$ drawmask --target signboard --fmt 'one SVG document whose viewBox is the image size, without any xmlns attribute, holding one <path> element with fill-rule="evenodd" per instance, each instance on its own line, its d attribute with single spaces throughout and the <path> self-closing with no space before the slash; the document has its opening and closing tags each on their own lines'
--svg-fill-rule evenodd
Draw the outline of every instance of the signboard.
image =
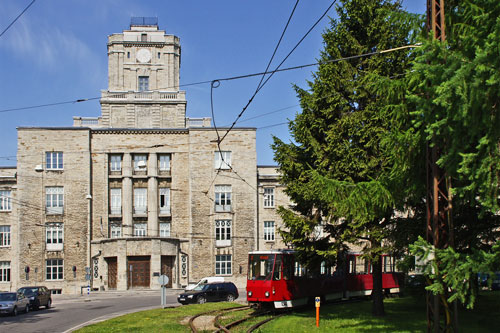
<svg viewBox="0 0 500 333">
<path fill-rule="evenodd" d="M 320 297 L 315 297 L 315 305 L 318 309 L 320 306 Z"/>
<path fill-rule="evenodd" d="M 169 279 L 167 275 L 163 275 L 159 276 L 158 280 L 159 284 L 163 286 L 163 285 L 167 285 L 169 283 Z"/>
</svg>

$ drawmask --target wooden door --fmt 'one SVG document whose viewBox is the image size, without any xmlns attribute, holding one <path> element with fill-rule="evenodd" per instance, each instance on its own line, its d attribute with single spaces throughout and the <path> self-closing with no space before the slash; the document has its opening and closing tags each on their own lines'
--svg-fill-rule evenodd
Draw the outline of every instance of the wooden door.
<svg viewBox="0 0 500 333">
<path fill-rule="evenodd" d="M 172 275 L 173 270 L 173 266 L 175 261 L 175 257 L 171 256 L 161 256 L 161 275 L 165 275 L 169 277 L 169 282 L 166 286 L 167 288 L 171 288 L 172 287 L 173 273 Z"/>
<path fill-rule="evenodd" d="M 109 258 L 105 258 L 108 268 L 108 289 L 116 289 L 117 287 L 117 257 L 111 257 Z"/>
<path fill-rule="evenodd" d="M 128 281 L 128 288 L 134 288 L 139 287 L 150 288 L 150 256 L 145 257 L 128 257 L 127 273 Z"/>
</svg>

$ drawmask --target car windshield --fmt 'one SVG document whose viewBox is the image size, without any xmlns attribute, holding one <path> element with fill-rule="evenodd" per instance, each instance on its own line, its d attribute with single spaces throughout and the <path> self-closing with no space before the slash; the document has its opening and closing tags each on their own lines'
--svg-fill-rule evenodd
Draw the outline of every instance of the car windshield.
<svg viewBox="0 0 500 333">
<path fill-rule="evenodd" d="M 19 293 L 23 293 L 24 295 L 28 296 L 36 294 L 37 290 L 37 288 L 22 288 L 18 290 Z"/>
<path fill-rule="evenodd" d="M 208 285 L 206 284 L 200 284 L 198 285 L 194 288 L 191 290 L 196 291 L 200 291 L 205 290 Z"/>
<path fill-rule="evenodd" d="M 14 293 L 3 293 L 5 294 L 0 294 L 0 301 L 15 301 L 16 299 L 16 294 Z"/>
</svg>

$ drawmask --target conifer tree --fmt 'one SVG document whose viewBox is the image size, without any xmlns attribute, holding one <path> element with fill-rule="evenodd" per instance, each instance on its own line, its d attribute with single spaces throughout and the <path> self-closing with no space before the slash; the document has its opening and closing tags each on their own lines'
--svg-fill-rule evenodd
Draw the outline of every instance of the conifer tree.
<svg viewBox="0 0 500 333">
<path fill-rule="evenodd" d="M 401 209 L 406 193 L 391 182 L 391 172 L 395 169 L 394 154 L 384 142 L 390 129 L 392 121 L 385 110 L 385 96 L 379 95 L 376 88 L 380 77 L 390 78 L 405 73 L 409 68 L 413 56 L 409 49 L 340 61 L 331 60 L 409 45 L 413 42 L 414 33 L 419 31 L 419 18 L 403 11 L 399 1 L 375 0 L 345 0 L 337 7 L 338 19 L 332 19 L 330 27 L 323 34 L 324 46 L 319 59 L 322 63 L 314 74 L 308 90 L 295 86 L 301 105 L 302 110 L 289 125 L 294 142 L 285 143 L 275 137 L 273 147 L 282 175 L 282 181 L 287 187 L 286 192 L 295 203 L 293 209 L 279 208 L 286 228 L 280 231 L 284 240 L 297 249 L 302 260 L 312 266 L 319 267 L 319 261 L 335 262 L 342 251 L 355 244 L 363 246 L 365 258 L 371 260 L 373 267 L 373 315 L 384 315 L 382 287 L 382 269 L 381 254 L 389 250 L 384 242 L 395 211 Z M 318 227 L 323 229 L 323 233 L 317 234 Z"/>
</svg>

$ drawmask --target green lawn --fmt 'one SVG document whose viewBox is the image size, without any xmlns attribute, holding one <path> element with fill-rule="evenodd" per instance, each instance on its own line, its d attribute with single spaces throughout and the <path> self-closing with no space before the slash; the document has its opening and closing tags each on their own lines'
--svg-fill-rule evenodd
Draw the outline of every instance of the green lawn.
<svg viewBox="0 0 500 333">
<path fill-rule="evenodd" d="M 386 299 L 385 303 L 386 316 L 382 318 L 371 317 L 371 301 L 364 301 L 342 304 L 331 304 L 322 306 L 320 310 L 320 328 L 315 328 L 315 310 L 301 312 L 279 318 L 266 324 L 261 328 L 260 332 L 395 332 L 426 332 L 425 300 L 422 294 L 407 297 Z M 202 305 L 191 305 L 168 309 L 162 309 L 140 312 L 119 317 L 78 330 L 77 332 L 190 332 L 187 321 L 192 316 L 198 313 L 239 305 L 235 303 L 224 303 L 210 303 Z M 460 332 L 500 332 L 500 292 L 484 292 L 479 296 L 476 308 L 471 311 L 461 310 L 459 318 Z"/>
</svg>

